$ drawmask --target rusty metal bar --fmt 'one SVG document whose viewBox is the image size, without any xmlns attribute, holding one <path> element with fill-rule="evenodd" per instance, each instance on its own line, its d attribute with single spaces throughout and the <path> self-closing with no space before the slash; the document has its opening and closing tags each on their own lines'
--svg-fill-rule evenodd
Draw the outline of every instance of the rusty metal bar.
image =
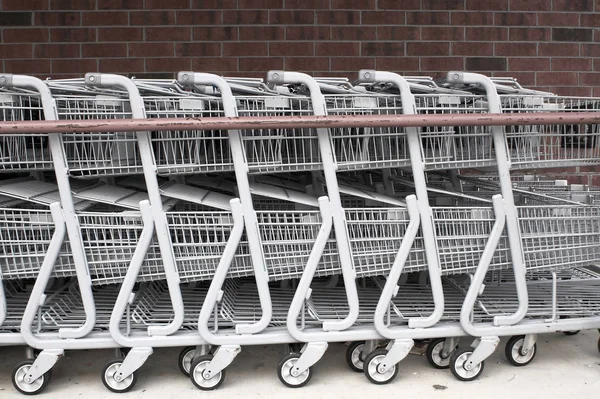
<svg viewBox="0 0 600 399">
<path fill-rule="evenodd" d="M 0 122 L 0 134 L 68 133 L 83 132 L 106 132 L 113 131 L 126 132 L 149 131 L 206 130 L 320 128 L 397 127 L 473 126 L 515 125 L 600 124 L 600 113 L 596 112 L 551 113 L 462 114 L 418 115 L 368 115 L 290 116 L 218 118 L 170 118 L 64 121 L 32 121 Z"/>
</svg>

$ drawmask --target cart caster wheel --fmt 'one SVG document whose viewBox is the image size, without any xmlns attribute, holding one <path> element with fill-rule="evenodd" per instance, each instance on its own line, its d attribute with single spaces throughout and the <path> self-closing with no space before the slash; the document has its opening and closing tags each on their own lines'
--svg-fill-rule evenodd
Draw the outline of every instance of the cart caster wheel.
<svg viewBox="0 0 600 399">
<path fill-rule="evenodd" d="M 358 372 L 362 372 L 364 363 L 364 349 L 365 341 L 356 341 L 358 342 L 353 342 L 347 347 L 346 352 L 346 361 L 351 370 Z"/>
<path fill-rule="evenodd" d="M 102 372 L 102 381 L 105 387 L 112 392 L 117 393 L 124 393 L 130 391 L 135 385 L 137 381 L 136 373 L 133 373 L 125 378 L 119 381 L 115 378 L 116 373 L 123 363 L 123 359 L 116 359 L 109 362 L 104 368 Z"/>
<path fill-rule="evenodd" d="M 537 350 L 537 346 L 535 343 L 532 349 L 528 353 L 524 354 L 522 353 L 522 349 L 524 341 L 524 336 L 514 336 L 510 338 L 506 344 L 505 349 L 505 355 L 509 362 L 515 366 L 521 367 L 526 365 L 532 361 L 535 356 Z"/>
<path fill-rule="evenodd" d="M 377 349 L 368 355 L 364 362 L 364 372 L 369 381 L 377 385 L 381 385 L 386 384 L 394 380 L 400 370 L 397 365 L 395 365 L 387 371 L 382 373 L 379 370 L 379 366 L 387 354 L 387 349 Z"/>
<path fill-rule="evenodd" d="M 43 391 L 50 381 L 51 375 L 51 370 L 50 370 L 36 380 L 31 383 L 26 383 L 25 378 L 33 364 L 33 360 L 26 360 L 16 366 L 12 372 L 12 384 L 16 390 L 25 395 L 35 395 Z"/>
<path fill-rule="evenodd" d="M 470 356 L 473 354 L 474 348 L 465 348 L 463 349 L 456 350 L 450 359 L 450 368 L 452 373 L 458 380 L 463 381 L 472 381 L 476 379 L 480 376 L 483 371 L 484 367 L 484 362 L 482 361 L 479 365 L 470 370 L 465 369 L 465 364 Z"/>
<path fill-rule="evenodd" d="M 196 358 L 191 364 L 189 374 L 194 385 L 201 390 L 209 391 L 217 389 L 223 382 L 225 378 L 225 370 L 223 370 L 209 379 L 204 378 L 204 372 L 209 365 L 213 358 L 214 355 L 208 354 Z"/>
<path fill-rule="evenodd" d="M 280 381 L 286 386 L 292 388 L 299 388 L 305 386 L 310 380 L 312 376 L 312 371 L 310 367 L 302 373 L 297 376 L 292 376 L 292 371 L 298 361 L 300 354 L 296 353 L 291 353 L 281 359 L 277 366 L 277 374 Z"/>
<path fill-rule="evenodd" d="M 575 330 L 571 331 L 564 331 L 563 333 L 568 336 L 578 335 L 577 334 L 581 331 L 579 330 Z"/>
<path fill-rule="evenodd" d="M 182 373 L 188 378 L 190 374 L 191 365 L 194 359 L 196 351 L 196 347 L 192 346 L 182 349 L 179 355 L 178 362 L 179 368 Z"/>
<path fill-rule="evenodd" d="M 428 361 L 430 365 L 437 369 L 445 369 L 449 368 L 450 364 L 450 360 L 452 353 L 457 348 L 452 348 L 452 351 L 444 356 L 443 350 L 445 342 L 445 338 L 439 338 L 433 340 L 429 343 L 427 348 L 426 355 Z"/>
</svg>

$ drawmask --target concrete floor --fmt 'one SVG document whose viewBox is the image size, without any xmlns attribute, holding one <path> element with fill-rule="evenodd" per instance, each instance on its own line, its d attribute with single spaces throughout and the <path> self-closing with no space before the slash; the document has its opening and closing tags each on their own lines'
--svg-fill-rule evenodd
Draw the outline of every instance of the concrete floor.
<svg viewBox="0 0 600 399">
<path fill-rule="evenodd" d="M 218 390 L 211 392 L 201 392 L 180 373 L 177 364 L 178 349 L 158 349 L 138 373 L 138 381 L 132 392 L 120 396 L 124 398 L 185 398 L 189 395 L 217 398 L 259 397 L 264 398 L 367 398 L 372 399 L 399 395 L 403 398 L 531 398 L 537 395 L 546 398 L 569 398 L 597 397 L 600 390 L 600 354 L 597 349 L 598 331 L 590 330 L 571 337 L 561 334 L 547 334 L 539 338 L 536 358 L 529 365 L 519 368 L 510 365 L 504 357 L 504 339 L 494 355 L 486 361 L 482 377 L 470 383 L 458 382 L 448 370 L 435 370 L 429 366 L 424 356 L 411 355 L 401 363 L 399 376 L 389 385 L 377 386 L 370 383 L 363 374 L 351 372 L 345 364 L 343 344 L 331 344 L 325 356 L 313 369 L 313 377 L 307 386 L 299 389 L 287 389 L 278 380 L 275 367 L 282 356 L 282 348 L 278 346 L 246 347 L 227 371 L 226 380 Z M 100 373 L 105 363 L 113 358 L 114 350 L 68 352 L 54 369 L 51 382 L 41 396 L 45 398 L 74 398 L 78 397 L 113 398 L 118 396 L 105 389 L 100 380 Z M 0 399 L 23 398 L 12 386 L 10 373 L 13 367 L 24 358 L 23 348 L 1 348 L 0 353 Z"/>
</svg>

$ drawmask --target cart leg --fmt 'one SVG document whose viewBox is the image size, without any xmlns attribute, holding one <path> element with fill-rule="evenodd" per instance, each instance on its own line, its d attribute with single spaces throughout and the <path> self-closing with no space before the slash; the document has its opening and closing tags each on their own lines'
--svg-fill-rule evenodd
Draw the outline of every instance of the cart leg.
<svg viewBox="0 0 600 399">
<path fill-rule="evenodd" d="M 527 334 L 529 335 L 525 335 L 523 346 L 521 350 L 522 355 L 527 355 L 533 348 L 537 340 L 537 334 Z"/>
<path fill-rule="evenodd" d="M 385 373 L 394 367 L 407 356 L 410 352 L 414 345 L 414 340 L 410 339 L 398 339 L 391 342 L 388 346 L 388 351 L 384 358 L 378 366 L 378 370 L 381 374 Z"/>
<path fill-rule="evenodd" d="M 479 343 L 473 352 L 470 358 L 465 362 L 464 367 L 466 370 L 470 370 L 478 366 L 482 362 L 486 359 L 494 352 L 498 345 L 500 340 L 498 337 L 493 336 L 489 337 L 481 337 Z"/>
<path fill-rule="evenodd" d="M 310 342 L 305 345 L 301 352 L 301 354 L 295 366 L 291 371 L 292 376 L 297 376 L 302 374 L 321 359 L 329 345 L 325 342 Z"/>
<path fill-rule="evenodd" d="M 115 372 L 114 379 L 119 382 L 125 379 L 131 375 L 142 366 L 148 358 L 153 352 L 153 349 L 150 347 L 136 347 L 138 348 L 133 348 L 128 352 L 119 369 Z"/>
<path fill-rule="evenodd" d="M 456 349 L 458 343 L 458 339 L 455 337 L 449 337 L 444 340 L 444 345 L 442 350 L 442 354 L 444 358 L 447 358 L 450 354 L 452 352 Z"/>
<path fill-rule="evenodd" d="M 53 368 L 53 367 L 64 354 L 64 350 L 56 349 L 44 349 L 35 359 L 29 370 L 29 372 L 25 378 L 25 382 L 30 383 L 35 381 L 42 376 L 47 372 Z"/>
<path fill-rule="evenodd" d="M 368 355 L 372 352 L 377 349 L 379 343 L 380 342 L 376 340 L 373 340 L 369 341 L 365 341 L 365 342 L 362 353 L 361 352 L 360 359 L 362 361 L 364 361 Z"/>
<path fill-rule="evenodd" d="M 210 380 L 217 375 L 231 364 L 235 358 L 241 351 L 241 347 L 238 345 L 223 345 L 218 348 L 209 364 L 204 371 L 203 376 L 206 380 Z"/>
</svg>

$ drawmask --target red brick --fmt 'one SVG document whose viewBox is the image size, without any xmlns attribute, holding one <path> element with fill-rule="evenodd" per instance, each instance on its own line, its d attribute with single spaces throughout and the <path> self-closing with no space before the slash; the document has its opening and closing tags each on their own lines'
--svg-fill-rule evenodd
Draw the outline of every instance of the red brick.
<svg viewBox="0 0 600 399">
<path fill-rule="evenodd" d="M 579 75 L 580 79 L 579 84 L 582 85 L 600 86 L 600 73 L 596 72 L 592 72 L 594 73 L 580 73 Z"/>
<path fill-rule="evenodd" d="M 111 10 L 132 9 L 144 9 L 144 0 L 97 0 L 97 10 Z"/>
<path fill-rule="evenodd" d="M 361 56 L 401 56 L 405 55 L 405 42 L 362 42 L 361 45 Z"/>
<path fill-rule="evenodd" d="M 360 56 L 360 43 L 356 42 L 317 42 L 315 45 L 315 52 L 316 56 Z"/>
<path fill-rule="evenodd" d="M 521 43 L 511 42 L 509 43 L 495 43 L 495 55 L 500 56 L 507 56 L 511 57 L 520 56 L 537 56 L 537 43 Z"/>
<path fill-rule="evenodd" d="M 465 70 L 463 57 L 421 57 L 420 62 L 420 69 L 423 71 L 437 71 L 460 70 Z"/>
<path fill-rule="evenodd" d="M 536 83 L 539 85 L 552 85 L 563 86 L 578 85 L 578 78 L 577 73 L 571 72 L 537 72 Z"/>
<path fill-rule="evenodd" d="M 379 41 L 384 40 L 405 41 L 408 40 L 420 40 L 420 34 L 421 30 L 417 27 L 407 26 L 377 26 L 377 38 Z"/>
<path fill-rule="evenodd" d="M 139 26 L 162 25 L 172 25 L 176 23 L 176 16 L 175 11 L 133 11 L 129 13 L 130 23 L 131 26 Z"/>
<path fill-rule="evenodd" d="M 13 58 L 11 59 L 28 58 L 32 58 L 33 48 L 33 44 L 0 44 L 0 58 L 4 59 Z"/>
<path fill-rule="evenodd" d="M 456 26 L 461 25 L 494 25 L 494 13 L 490 12 L 456 12 L 450 12 L 450 18 L 451 24 Z"/>
<path fill-rule="evenodd" d="M 595 58 L 593 62 L 593 70 L 596 71 L 600 71 L 600 58 Z"/>
<path fill-rule="evenodd" d="M 269 24 L 296 24 L 300 25 L 309 24 L 313 24 L 315 21 L 315 12 L 311 11 L 295 10 L 290 11 L 280 10 L 269 10 Z"/>
<path fill-rule="evenodd" d="M 105 73 L 122 73 L 129 74 L 144 70 L 144 59 L 138 58 L 110 59 L 111 58 L 101 58 L 99 61 L 99 70 Z"/>
<path fill-rule="evenodd" d="M 30 74 L 40 74 L 44 77 L 47 77 L 51 70 L 51 64 L 50 60 L 33 59 L 35 60 L 5 60 L 4 63 L 5 67 L 3 71 L 7 73 Z"/>
<path fill-rule="evenodd" d="M 224 12 L 223 17 L 223 23 L 227 25 L 250 25 L 269 24 L 269 12 L 266 10 L 237 10 L 235 11 L 228 11 Z"/>
<path fill-rule="evenodd" d="M 592 59 L 588 58 L 557 58 L 552 60 L 552 71 L 592 71 Z"/>
<path fill-rule="evenodd" d="M 53 10 L 74 10 L 79 11 L 88 10 L 92 10 L 96 8 L 96 0 L 50 0 L 50 8 Z"/>
<path fill-rule="evenodd" d="M 509 30 L 509 41 L 533 41 L 537 42 L 550 40 L 550 28 L 522 28 L 511 27 Z"/>
<path fill-rule="evenodd" d="M 144 33 L 142 28 L 124 28 L 121 27 L 117 28 L 98 28 L 98 41 L 118 41 L 125 42 L 136 41 L 140 41 L 143 39 Z"/>
<path fill-rule="evenodd" d="M 445 40 L 458 41 L 463 41 L 465 28 L 461 27 L 421 27 L 421 40 L 437 40 L 441 41 Z"/>
<path fill-rule="evenodd" d="M 460 42 L 452 43 L 452 55 L 475 56 L 492 56 L 494 53 L 494 48 L 493 43 L 482 43 Z"/>
<path fill-rule="evenodd" d="M 239 36 L 240 40 L 252 41 L 269 40 L 284 40 L 285 29 L 281 26 L 266 26 L 258 29 L 254 27 L 239 27 Z"/>
<path fill-rule="evenodd" d="M 509 0 L 466 0 L 466 10 L 481 10 L 485 11 L 494 10 L 498 10 L 502 11 L 508 10 Z"/>
<path fill-rule="evenodd" d="M 569 13 L 538 13 L 538 25 L 541 26 L 557 27 L 558 26 L 571 26 L 575 27 L 579 25 L 579 14 Z"/>
<path fill-rule="evenodd" d="M 420 0 L 404 0 L 400 1 L 396 0 L 377 0 L 377 8 L 385 10 L 388 9 L 411 10 L 418 10 L 421 8 L 421 4 Z"/>
<path fill-rule="evenodd" d="M 405 57 L 401 56 L 397 57 L 389 57 L 389 54 L 388 57 L 376 57 L 376 69 L 380 70 L 384 70 L 397 72 L 416 71 L 419 69 L 419 58 L 413 57 Z"/>
<path fill-rule="evenodd" d="M 507 62 L 506 58 L 502 57 L 467 57 L 465 60 L 465 69 L 472 71 L 507 71 Z"/>
<path fill-rule="evenodd" d="M 581 47 L 581 56 L 584 57 L 599 57 L 600 55 L 600 44 L 582 44 Z"/>
<path fill-rule="evenodd" d="M 348 77 L 352 79 L 356 76 L 356 72 L 361 69 L 375 69 L 375 58 L 359 57 L 332 57 L 330 60 L 331 66 L 331 70 L 336 71 L 349 71 Z"/>
<path fill-rule="evenodd" d="M 222 51 L 223 56 L 254 56 L 259 57 L 268 55 L 268 42 L 253 42 L 232 43 L 228 42 L 222 44 Z"/>
<path fill-rule="evenodd" d="M 465 10 L 464 4 L 464 0 L 426 0 L 422 2 L 422 9 L 427 10 Z"/>
<path fill-rule="evenodd" d="M 335 26 L 331 28 L 331 40 L 353 40 L 362 41 L 373 40 L 377 39 L 378 28 L 374 27 L 362 26 L 348 27 L 350 26 L 339 27 Z"/>
<path fill-rule="evenodd" d="M 238 0 L 238 9 L 266 9 L 283 8 L 282 5 L 283 2 L 280 0 Z"/>
<path fill-rule="evenodd" d="M 285 57 L 285 69 L 293 71 L 324 71 L 329 70 L 329 58 L 319 57 Z"/>
<path fill-rule="evenodd" d="M 80 13 L 76 12 L 36 12 L 34 18 L 36 26 L 75 26 L 80 25 Z"/>
<path fill-rule="evenodd" d="M 51 44 L 45 43 L 43 44 L 36 44 L 34 50 L 34 58 L 79 58 L 81 54 L 81 44 L 57 44 L 53 43 Z"/>
<path fill-rule="evenodd" d="M 595 173 L 600 172 L 600 166 L 596 165 L 592 166 L 580 166 L 579 168 L 579 172 L 590 172 Z"/>
<path fill-rule="evenodd" d="M 543 56 L 557 56 L 561 57 L 572 56 L 579 56 L 579 45 L 574 43 L 539 43 L 538 48 L 538 55 Z"/>
<path fill-rule="evenodd" d="M 269 56 L 300 56 L 305 57 L 314 55 L 314 42 L 273 42 L 269 44 Z"/>
<path fill-rule="evenodd" d="M 221 43 L 197 43 L 176 43 L 175 48 L 176 56 L 191 57 L 198 56 L 202 56 L 206 57 L 210 56 L 219 57 L 221 56 Z"/>
<path fill-rule="evenodd" d="M 580 26 L 585 27 L 600 27 L 600 19 L 597 14 L 587 13 L 584 13 L 580 14 Z"/>
<path fill-rule="evenodd" d="M 50 41 L 59 43 L 66 42 L 92 42 L 96 41 L 96 29 L 90 28 L 51 28 L 50 31 Z"/>
<path fill-rule="evenodd" d="M 149 27 L 145 29 L 145 39 L 148 41 L 187 41 L 191 40 L 192 36 L 192 29 L 187 27 Z"/>
<path fill-rule="evenodd" d="M 58 60 L 56 59 L 51 61 L 51 67 L 53 73 L 73 73 L 78 74 L 81 76 L 88 72 L 98 72 L 97 59 L 70 59 Z"/>
<path fill-rule="evenodd" d="M 201 41 L 223 41 L 238 40 L 238 27 L 220 26 L 216 26 L 214 27 L 205 27 L 193 28 L 193 39 Z"/>
<path fill-rule="evenodd" d="M 49 0 L 2 0 L 2 10 L 7 11 L 35 10 L 41 10 L 48 9 L 49 4 Z"/>
<path fill-rule="evenodd" d="M 237 0 L 192 0 L 192 8 L 195 9 L 233 9 L 237 8 Z"/>
<path fill-rule="evenodd" d="M 127 43 L 94 43 L 92 44 L 87 44 L 82 46 L 82 56 L 85 58 L 108 58 L 127 57 Z"/>
<path fill-rule="evenodd" d="M 190 70 L 192 65 L 191 58 L 184 58 L 179 57 L 175 58 L 145 58 L 145 67 L 147 72 L 171 72 L 174 74 L 177 72 L 184 70 Z"/>
<path fill-rule="evenodd" d="M 285 28 L 286 36 L 286 40 L 331 40 L 330 28 L 326 26 L 288 26 Z"/>
<path fill-rule="evenodd" d="M 127 12 L 118 11 L 114 12 L 106 11 L 100 11 L 98 12 L 84 12 L 83 14 L 82 25 L 87 26 L 104 26 L 125 25 L 129 25 L 129 17 Z"/>
<path fill-rule="evenodd" d="M 536 73 L 534 72 L 516 72 L 512 71 L 508 74 L 512 77 L 516 79 L 519 83 L 528 88 L 535 85 L 535 77 Z M 506 76 L 506 71 L 500 74 Z"/>
<path fill-rule="evenodd" d="M 594 5 L 592 0 L 552 0 L 552 6 L 554 11 L 575 11 L 594 12 Z"/>
<path fill-rule="evenodd" d="M 362 14 L 362 24 L 367 25 L 405 25 L 406 13 L 403 11 L 363 11 Z"/>
<path fill-rule="evenodd" d="M 261 57 L 257 58 L 239 58 L 239 66 L 240 70 L 245 71 L 259 71 L 266 72 L 273 69 L 284 69 L 284 58 L 280 57 Z"/>
<path fill-rule="evenodd" d="M 447 25 L 449 22 L 449 17 L 450 13 L 446 12 L 406 12 L 406 24 L 411 25 Z"/>
<path fill-rule="evenodd" d="M 128 55 L 135 58 L 140 57 L 173 57 L 175 54 L 175 49 L 174 51 L 175 43 L 128 43 Z"/>
<path fill-rule="evenodd" d="M 223 11 L 215 11 L 203 10 L 201 11 L 178 11 L 176 14 L 177 21 L 177 25 L 217 25 L 222 23 L 223 17 Z"/>
<path fill-rule="evenodd" d="M 593 91 L 591 87 L 557 87 L 551 86 L 548 90 L 558 95 L 567 96 L 582 96 L 587 97 L 591 96 Z M 583 184 L 588 184 L 585 180 L 588 176 L 580 176 L 585 179 Z M 574 182 L 571 182 L 571 184 L 578 184 Z M 569 177 L 566 178 L 569 179 Z"/>
<path fill-rule="evenodd" d="M 46 28 L 17 28 L 13 29 L 4 29 L 2 38 L 4 43 L 29 43 L 44 42 L 48 42 L 49 38 L 49 30 Z"/>
<path fill-rule="evenodd" d="M 425 43 L 411 42 L 407 43 L 406 50 L 406 54 L 410 56 L 413 55 L 436 56 L 447 56 L 450 54 L 449 47 L 450 47 L 448 42 L 427 42 Z"/>
<path fill-rule="evenodd" d="M 285 8 L 288 9 L 325 9 L 330 8 L 325 4 L 324 4 L 323 0 L 285 0 Z"/>
<path fill-rule="evenodd" d="M 192 63 L 192 70 L 196 71 L 207 72 L 214 72 L 218 73 L 229 72 L 233 72 L 238 71 L 238 58 L 219 58 L 209 57 L 205 58 L 199 57 L 194 57 Z"/>
<path fill-rule="evenodd" d="M 528 27 L 537 25 L 537 13 L 521 13 L 523 12 L 515 13 L 507 12 L 505 13 L 495 13 L 495 20 L 494 24 L 502 26 L 515 26 Z"/>
<path fill-rule="evenodd" d="M 316 11 L 317 24 L 326 25 L 330 24 L 339 25 L 360 25 L 361 17 L 361 13 L 357 11 L 343 11 L 338 10 L 334 11 Z"/>
<path fill-rule="evenodd" d="M 144 9 L 161 9 L 159 10 L 168 9 L 190 9 L 190 0 L 167 0 L 169 1 L 162 0 L 145 0 Z"/>
<path fill-rule="evenodd" d="M 377 0 L 331 0 L 331 8 L 334 9 L 359 10 L 360 9 L 375 9 L 377 5 Z"/>
<path fill-rule="evenodd" d="M 525 1 L 521 0 L 510 0 L 510 11 L 531 11 L 535 12 L 542 11 L 551 11 L 551 1 L 545 0 L 529 0 Z"/>
<path fill-rule="evenodd" d="M 466 27 L 466 39 L 472 41 L 492 41 L 496 42 L 501 41 L 506 41 L 508 38 L 508 28 L 492 27 Z"/>
<path fill-rule="evenodd" d="M 509 57 L 508 62 L 509 70 L 514 71 L 550 71 L 550 58 L 537 58 L 531 57 L 525 58 L 521 58 Z"/>
</svg>

